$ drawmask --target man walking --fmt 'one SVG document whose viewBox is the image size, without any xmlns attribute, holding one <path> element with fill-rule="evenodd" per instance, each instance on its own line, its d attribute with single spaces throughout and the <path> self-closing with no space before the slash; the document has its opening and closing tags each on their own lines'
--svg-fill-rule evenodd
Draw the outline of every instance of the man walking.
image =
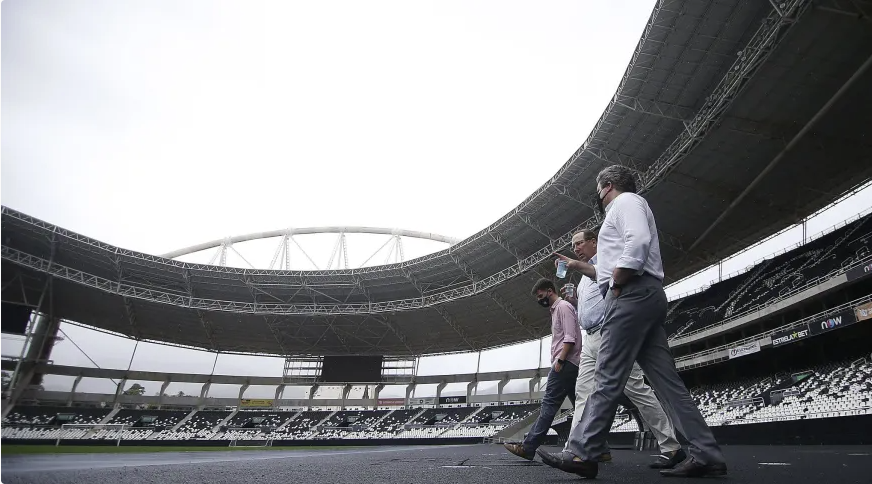
<svg viewBox="0 0 872 484">
<path fill-rule="evenodd" d="M 709 428 L 678 374 L 667 341 L 664 325 L 667 309 L 667 301 L 662 285 L 664 275 L 655 220 L 645 199 L 636 194 L 636 185 L 632 173 L 624 167 L 613 165 L 602 170 L 597 177 L 597 201 L 606 214 L 598 236 L 597 282 L 604 299 L 604 321 L 600 330 L 601 340 L 595 375 L 596 385 L 585 406 L 581 420 L 569 436 L 568 451 L 552 454 L 539 449 L 537 453 L 550 466 L 586 477 L 597 477 L 599 457 L 607 451 L 606 439 L 613 421 L 619 397 L 628 381 L 634 362 L 638 362 L 660 399 L 673 424 L 690 442 L 690 457 L 674 468 L 661 470 L 661 475 L 680 477 L 724 476 L 727 471 L 722 453 Z"/>
<path fill-rule="evenodd" d="M 578 320 L 583 333 L 582 347 L 578 376 L 575 389 L 576 400 L 570 433 L 574 430 L 581 418 L 587 399 L 593 391 L 595 370 L 600 348 L 601 338 L 600 330 L 603 324 L 604 308 L 604 301 L 596 281 L 597 231 L 588 229 L 574 235 L 572 239 L 572 250 L 580 260 L 576 260 L 557 254 L 559 258 L 567 262 L 567 268 L 580 271 L 583 275 L 578 287 Z M 659 469 L 669 469 L 674 467 L 685 459 L 686 455 L 676 438 L 674 430 L 654 392 L 645 382 L 641 368 L 634 363 L 623 393 L 637 408 L 645 424 L 651 429 L 658 441 L 661 453 L 649 467 Z M 564 451 L 570 451 L 568 440 Z"/>
<path fill-rule="evenodd" d="M 533 460 L 536 450 L 540 446 L 565 398 L 569 397 L 571 404 L 575 404 L 575 394 L 574 389 L 579 370 L 579 364 L 581 348 L 581 338 L 576 311 L 572 304 L 561 298 L 553 282 L 543 278 L 536 283 L 532 292 L 539 304 L 550 310 L 552 325 L 551 361 L 552 368 L 549 373 L 539 416 L 522 443 L 504 443 L 505 448 L 513 454 L 529 460 Z"/>
</svg>

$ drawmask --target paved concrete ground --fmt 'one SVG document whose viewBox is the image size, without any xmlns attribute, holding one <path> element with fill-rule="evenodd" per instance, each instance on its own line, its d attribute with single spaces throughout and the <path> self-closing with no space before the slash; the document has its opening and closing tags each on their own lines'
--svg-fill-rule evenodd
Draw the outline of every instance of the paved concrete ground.
<svg viewBox="0 0 872 484">
<path fill-rule="evenodd" d="M 50 484 L 169 483 L 262 483 L 267 484 L 308 483 L 392 483 L 510 483 L 575 482 L 581 478 L 552 469 L 537 462 L 524 461 L 506 453 L 499 444 L 443 447 L 386 447 L 339 450 L 315 450 L 153 453 L 147 454 L 79 454 L 2 456 L 2 482 L 7 484 L 30 483 Z M 872 446 L 835 447 L 831 446 L 732 446 L 724 448 L 731 474 L 723 480 L 754 484 L 792 484 L 797 482 L 851 484 L 872 483 Z M 598 482 L 643 483 L 664 479 L 655 471 L 647 468 L 652 453 L 613 449 L 614 463 L 601 465 Z"/>
</svg>

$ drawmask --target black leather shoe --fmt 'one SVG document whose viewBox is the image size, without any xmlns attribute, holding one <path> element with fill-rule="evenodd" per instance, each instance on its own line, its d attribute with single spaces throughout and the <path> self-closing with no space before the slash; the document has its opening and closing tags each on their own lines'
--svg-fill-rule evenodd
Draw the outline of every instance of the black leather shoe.
<svg viewBox="0 0 872 484">
<path fill-rule="evenodd" d="M 702 464 L 691 457 L 672 469 L 661 470 L 660 475 L 667 477 L 704 477 L 723 476 L 727 474 L 727 469 L 726 464 L 722 463 L 712 464 Z"/>
<path fill-rule="evenodd" d="M 536 453 L 540 456 L 545 464 L 568 473 L 573 473 L 585 478 L 595 478 L 598 473 L 598 463 L 594 461 L 589 461 L 575 460 L 576 456 L 569 452 L 549 453 L 542 449 L 538 449 Z"/>
<path fill-rule="evenodd" d="M 678 450 L 659 455 L 655 461 L 649 465 L 650 468 L 657 469 L 672 469 L 677 465 L 686 459 L 687 455 L 683 449 L 679 448 Z"/>
</svg>

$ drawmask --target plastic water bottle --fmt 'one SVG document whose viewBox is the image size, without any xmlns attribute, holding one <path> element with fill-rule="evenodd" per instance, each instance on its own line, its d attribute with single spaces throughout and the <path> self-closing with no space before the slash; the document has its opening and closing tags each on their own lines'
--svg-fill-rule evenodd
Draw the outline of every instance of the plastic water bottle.
<svg viewBox="0 0 872 484">
<path fill-rule="evenodd" d="M 565 298 L 574 298 L 575 296 L 575 285 L 571 283 L 567 283 L 563 288 Z"/>
<path fill-rule="evenodd" d="M 567 269 L 567 262 L 564 260 L 559 260 L 557 266 L 556 277 L 561 279 L 566 277 Z"/>
</svg>

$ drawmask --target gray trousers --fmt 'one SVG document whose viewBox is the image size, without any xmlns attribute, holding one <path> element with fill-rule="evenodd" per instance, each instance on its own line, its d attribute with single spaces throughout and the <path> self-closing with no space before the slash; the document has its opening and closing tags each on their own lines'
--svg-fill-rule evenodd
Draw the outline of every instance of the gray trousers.
<svg viewBox="0 0 872 484">
<path fill-rule="evenodd" d="M 638 365 L 634 363 L 623 392 L 638 409 L 642 419 L 657 439 L 661 452 L 666 453 L 678 450 L 681 446 L 676 437 L 673 427 L 653 390 L 645 383 L 642 370 Z M 588 399 L 594 389 L 595 370 L 600 351 L 602 335 L 600 331 L 593 334 L 584 333 L 583 337 L 580 367 L 575 389 L 575 408 L 570 433 L 575 429 L 581 418 Z M 567 441 L 565 450 L 569 451 L 569 441 Z"/>
<path fill-rule="evenodd" d="M 600 353 L 596 364 L 594 392 L 588 398 L 580 422 L 571 432 L 567 446 L 570 452 L 585 460 L 594 460 L 608 450 L 606 439 L 613 422 L 619 399 L 629 378 L 634 362 L 638 362 L 659 398 L 665 411 L 679 432 L 688 439 L 690 456 L 702 464 L 724 463 L 724 459 L 720 449 L 704 419 L 677 372 L 674 360 L 668 346 L 664 325 L 667 311 L 667 299 L 659 280 L 648 275 L 634 278 L 626 284 L 618 298 L 610 290 L 605 297 L 605 319 L 601 331 Z"/>
</svg>

